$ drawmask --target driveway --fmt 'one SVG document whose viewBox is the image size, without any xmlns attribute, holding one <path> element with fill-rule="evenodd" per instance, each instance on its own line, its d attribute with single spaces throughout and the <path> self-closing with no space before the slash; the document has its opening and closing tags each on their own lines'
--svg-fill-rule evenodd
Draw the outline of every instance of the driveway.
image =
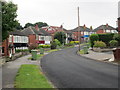
<svg viewBox="0 0 120 90">
<path fill-rule="evenodd" d="M 43 70 L 46 75 L 54 85 L 58 88 L 118 88 L 118 66 L 116 65 L 111 64 L 98 61 L 90 59 L 87 59 L 77 55 L 76 52 L 78 48 L 68 48 L 70 49 L 65 49 L 60 51 L 54 52 L 51 53 L 43 57 L 41 62 L 41 66 Z"/>
</svg>

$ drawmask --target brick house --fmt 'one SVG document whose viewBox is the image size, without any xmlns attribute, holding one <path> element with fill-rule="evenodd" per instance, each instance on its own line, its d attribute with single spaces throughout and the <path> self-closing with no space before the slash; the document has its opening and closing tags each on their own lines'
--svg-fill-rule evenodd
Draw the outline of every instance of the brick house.
<svg viewBox="0 0 120 90">
<path fill-rule="evenodd" d="M 101 25 L 93 30 L 95 31 L 93 32 L 96 32 L 96 34 L 100 34 L 109 33 L 117 33 L 117 30 L 113 27 L 107 24 L 105 25 Z"/>
<path fill-rule="evenodd" d="M 35 26 L 36 27 L 29 26 L 31 27 L 26 28 L 23 30 L 21 31 L 26 34 L 27 37 L 28 35 L 29 41 L 28 43 L 29 45 L 34 44 L 50 44 L 50 43 L 52 40 L 52 38 L 50 34 L 44 30 L 43 29 L 39 29 L 39 28 Z"/>
<path fill-rule="evenodd" d="M 27 48 L 28 38 L 29 37 L 25 36 L 25 34 L 20 31 L 16 30 L 14 31 L 9 33 L 9 37 L 5 40 L 3 41 L 2 46 L 2 54 L 3 56 L 7 56 L 11 57 L 15 52 L 15 49 L 26 49 Z"/>
<path fill-rule="evenodd" d="M 81 41 L 83 42 L 89 40 L 89 36 L 94 33 L 96 33 L 94 31 L 88 28 L 84 25 L 85 26 L 80 26 L 80 32 L 78 32 L 78 27 L 74 28 L 75 29 L 69 30 L 67 32 L 68 36 L 68 40 L 71 40 L 69 39 L 73 40 L 78 41 L 78 34 L 80 34 Z"/>
<path fill-rule="evenodd" d="M 63 33 L 65 29 L 64 29 L 62 25 L 60 27 L 56 26 L 50 26 L 42 27 L 42 29 L 49 33 L 52 37 L 52 41 L 54 39 L 54 35 L 56 32 L 60 32 L 63 31 Z"/>
</svg>

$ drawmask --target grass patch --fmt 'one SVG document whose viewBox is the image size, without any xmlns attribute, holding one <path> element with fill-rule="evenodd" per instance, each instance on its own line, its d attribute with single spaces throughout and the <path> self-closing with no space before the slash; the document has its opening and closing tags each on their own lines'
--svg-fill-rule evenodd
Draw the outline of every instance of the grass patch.
<svg viewBox="0 0 120 90">
<path fill-rule="evenodd" d="M 54 51 L 58 51 L 58 49 L 53 49 L 45 52 L 47 53 L 54 52 Z"/>
<path fill-rule="evenodd" d="M 37 65 L 27 64 L 23 64 L 25 65 L 21 65 L 21 66 L 18 73 L 17 74 L 15 81 L 15 88 L 54 88 L 52 86 L 47 80 L 43 74 L 40 70 L 38 66 Z"/>
<path fill-rule="evenodd" d="M 79 53 L 80 54 L 84 54 L 84 50 L 80 50 Z"/>
<path fill-rule="evenodd" d="M 39 59 L 45 54 L 37 54 L 37 60 L 41 60 Z M 28 58 L 28 60 L 32 60 L 32 56 Z"/>
</svg>

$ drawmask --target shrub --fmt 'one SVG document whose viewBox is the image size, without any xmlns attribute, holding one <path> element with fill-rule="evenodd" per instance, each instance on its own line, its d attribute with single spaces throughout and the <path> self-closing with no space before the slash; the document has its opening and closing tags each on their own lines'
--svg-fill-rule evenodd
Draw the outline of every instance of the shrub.
<svg viewBox="0 0 120 90">
<path fill-rule="evenodd" d="M 36 44 L 31 44 L 29 47 L 29 49 L 30 53 L 32 49 L 37 49 L 38 47 L 38 45 Z"/>
<path fill-rule="evenodd" d="M 17 53 L 22 52 L 26 52 L 30 50 L 27 49 L 23 49 L 25 50 L 19 49 L 16 50 Z"/>
<path fill-rule="evenodd" d="M 60 46 L 61 44 L 59 40 L 57 39 L 54 40 L 57 45 Z"/>
<path fill-rule="evenodd" d="M 75 44 L 73 43 L 69 43 L 65 44 L 65 46 L 73 46 Z"/>
<path fill-rule="evenodd" d="M 56 49 L 57 47 L 57 45 L 55 41 L 54 41 L 52 42 L 51 43 L 51 49 Z"/>
<path fill-rule="evenodd" d="M 118 41 L 118 45 L 120 46 L 120 34 L 114 34 L 113 39 Z"/>
<path fill-rule="evenodd" d="M 112 40 L 109 42 L 111 48 L 112 47 L 117 47 L 118 45 L 118 41 L 116 40 Z"/>
<path fill-rule="evenodd" d="M 78 44 L 79 44 L 79 41 L 72 41 L 69 43 Z"/>
<path fill-rule="evenodd" d="M 98 41 L 99 39 L 99 38 L 98 34 L 92 34 L 90 37 L 90 43 L 92 48 L 94 45 L 94 41 Z"/>
<path fill-rule="evenodd" d="M 106 47 L 106 44 L 104 42 L 100 41 L 95 41 L 94 43 L 94 47 L 98 47 L 102 48 Z"/>
<path fill-rule="evenodd" d="M 39 45 L 38 48 L 50 48 L 52 46 L 50 45 Z"/>
<path fill-rule="evenodd" d="M 79 41 L 74 41 L 75 44 L 79 44 Z"/>
<path fill-rule="evenodd" d="M 109 46 L 109 43 L 112 39 L 113 41 L 113 38 L 114 34 L 112 33 L 107 33 L 105 34 L 98 34 L 99 38 L 99 41 L 104 41 L 102 42 L 106 43 L 107 46 Z"/>
</svg>

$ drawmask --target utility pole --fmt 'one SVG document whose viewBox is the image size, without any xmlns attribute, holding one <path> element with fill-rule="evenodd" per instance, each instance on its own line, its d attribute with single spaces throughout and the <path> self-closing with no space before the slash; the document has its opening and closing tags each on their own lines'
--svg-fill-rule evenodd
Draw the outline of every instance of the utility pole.
<svg viewBox="0 0 120 90">
<path fill-rule="evenodd" d="M 80 37 L 81 37 L 80 32 L 80 22 L 79 18 L 80 20 L 79 15 L 79 6 L 78 9 L 78 36 L 79 46 L 78 50 L 80 51 L 80 40 L 81 42 Z"/>
</svg>

